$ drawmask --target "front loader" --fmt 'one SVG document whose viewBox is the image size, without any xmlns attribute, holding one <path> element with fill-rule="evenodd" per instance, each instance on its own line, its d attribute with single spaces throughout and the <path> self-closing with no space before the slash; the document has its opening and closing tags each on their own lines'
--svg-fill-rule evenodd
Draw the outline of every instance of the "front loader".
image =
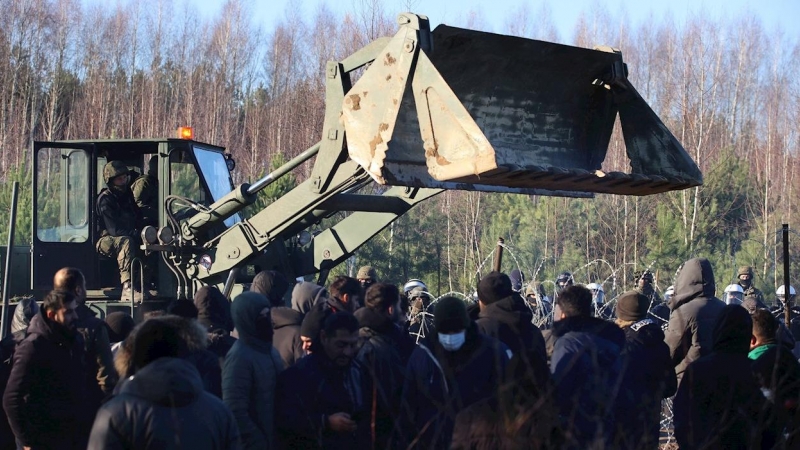
<svg viewBox="0 0 800 450">
<path fill-rule="evenodd" d="M 190 298 L 200 286 L 212 283 L 230 295 L 243 289 L 256 271 L 276 268 L 290 277 L 317 275 L 322 283 L 328 271 L 353 254 L 360 246 L 420 202 L 448 189 L 590 198 L 595 193 L 648 195 L 701 185 L 703 175 L 681 145 L 630 83 L 620 52 L 610 48 L 586 49 L 441 25 L 431 32 L 427 17 L 408 13 L 398 16 L 399 30 L 393 37 L 380 38 L 344 59 L 326 64 L 326 109 L 320 141 L 263 179 L 234 188 L 225 166 L 232 162 L 222 148 L 184 139 L 35 143 L 34 229 L 32 237 L 30 287 L 41 294 L 58 266 L 74 265 L 91 274 L 90 298 L 104 305 L 120 297 L 107 274 L 109 261 L 96 262 L 93 205 L 99 188 L 98 175 L 105 160 L 123 159 L 133 168 L 145 168 L 144 157 L 158 157 L 159 198 L 162 204 L 157 223 L 142 231 L 142 248 L 158 266 L 154 299 Z M 259 190 L 314 157 L 312 176 L 247 220 L 238 213 L 256 201 Z M 630 173 L 602 170 L 616 118 L 620 122 L 630 164 Z M 60 173 L 45 183 L 39 175 L 54 160 L 64 163 Z M 59 194 L 61 187 L 77 185 L 70 177 L 79 169 L 86 190 Z M 60 211 L 46 210 L 36 201 L 62 195 Z M 326 229 L 320 229 L 323 220 L 343 211 L 350 214 Z M 369 184 L 377 194 L 361 193 Z"/>
</svg>

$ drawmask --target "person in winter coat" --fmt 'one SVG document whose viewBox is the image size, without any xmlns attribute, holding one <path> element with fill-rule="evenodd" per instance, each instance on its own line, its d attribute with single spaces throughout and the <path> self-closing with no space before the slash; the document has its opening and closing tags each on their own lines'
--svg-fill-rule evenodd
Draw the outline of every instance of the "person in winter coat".
<svg viewBox="0 0 800 450">
<path fill-rule="evenodd" d="M 113 360 L 107 328 L 102 320 L 96 317 L 96 313 L 86 306 L 86 285 L 84 276 L 79 269 L 71 267 L 65 267 L 56 272 L 53 283 L 55 290 L 61 290 L 73 293 L 79 306 L 75 309 L 79 317 L 75 327 L 83 337 L 85 348 L 87 379 L 87 406 L 92 408 L 93 412 L 99 408 L 104 398 L 112 393 L 118 377 L 113 365 Z"/>
<path fill-rule="evenodd" d="M 539 449 L 561 449 L 565 442 L 553 394 L 553 386 L 549 377 L 543 380 L 531 375 L 530 369 L 522 359 L 514 358 L 508 363 L 506 380 L 496 395 L 480 401 L 460 411 L 457 415 L 450 450 L 516 450 Z M 544 375 L 549 376 L 549 370 Z"/>
<path fill-rule="evenodd" d="M 675 436 L 680 448 L 706 448 L 739 449 L 762 448 L 772 448 L 770 438 L 762 439 L 765 426 L 761 414 L 763 410 L 764 398 L 750 369 L 750 362 L 747 357 L 752 333 L 752 323 L 749 313 L 739 305 L 728 305 L 723 307 L 712 331 L 713 345 L 709 354 L 688 365 L 673 402 Z"/>
<path fill-rule="evenodd" d="M 13 356 L 18 345 L 24 340 L 27 335 L 27 330 L 31 320 L 39 311 L 39 307 L 34 298 L 30 297 L 20 300 L 15 309 L 11 324 L 11 332 L 4 337 L 0 343 L 0 393 L 4 392 L 7 385 L 13 364 Z M 4 410 L 0 407 L 0 448 L 5 449 L 15 448 L 15 442 L 14 435 L 10 427 Z"/>
<path fill-rule="evenodd" d="M 271 313 L 274 331 L 273 345 L 279 353 L 287 368 L 293 365 L 306 354 L 303 348 L 303 342 L 301 338 L 301 327 L 306 313 L 310 311 L 317 299 L 325 296 L 325 290 L 321 286 L 308 282 L 303 282 L 295 285 L 292 294 L 292 308 L 280 306 L 272 308 Z"/>
<path fill-rule="evenodd" d="M 155 317 L 175 327 L 181 334 L 181 340 L 187 344 L 187 351 L 180 356 L 194 365 L 200 375 L 205 390 L 221 399 L 222 396 L 222 369 L 216 356 L 207 349 L 208 339 L 204 329 L 199 325 L 197 321 L 173 315 L 164 315 Z M 119 348 L 114 360 L 115 367 L 121 379 L 130 377 L 136 371 L 132 361 L 135 339 L 141 328 L 142 324 L 135 328 Z"/>
<path fill-rule="evenodd" d="M 77 319 L 77 300 L 72 294 L 64 291 L 51 291 L 45 298 L 39 313 L 31 320 L 27 336 L 15 350 L 13 366 L 3 398 L 3 404 L 10 426 L 22 447 L 54 449 L 85 449 L 92 417 L 85 404 L 86 378 L 83 341 L 75 326 Z"/>
<path fill-rule="evenodd" d="M 354 316 L 347 312 L 332 313 L 326 318 L 320 333 L 319 351 L 314 351 L 278 376 L 277 405 L 278 414 L 276 424 L 282 448 L 291 449 L 370 449 L 370 405 L 376 405 L 372 401 L 369 380 L 355 359 L 358 336 L 358 323 Z"/>
<path fill-rule="evenodd" d="M 628 448 L 633 449 L 658 448 L 660 433 L 661 401 L 675 394 L 677 387 L 677 380 L 667 346 L 664 342 L 664 334 L 658 322 L 647 315 L 652 300 L 638 291 L 629 291 L 618 297 L 616 305 L 616 323 L 624 330 L 626 341 L 622 354 L 620 393 L 616 402 L 617 434 L 614 441 L 614 448 Z"/>
<path fill-rule="evenodd" d="M 355 316 L 359 324 L 359 349 L 356 359 L 370 377 L 373 388 L 373 394 L 377 396 L 375 409 L 371 411 L 375 424 L 372 448 L 387 449 L 394 426 L 395 418 L 399 416 L 402 391 L 405 380 L 405 369 L 415 344 L 410 336 L 398 324 L 400 295 L 397 286 L 390 284 L 378 283 L 370 286 L 365 294 L 365 307 L 356 311 Z"/>
<path fill-rule="evenodd" d="M 613 410 L 621 364 L 620 356 L 625 344 L 625 333 L 615 324 L 592 316 L 593 309 L 591 291 L 579 285 L 566 287 L 559 295 L 556 301 L 560 319 L 553 324 L 552 334 L 555 340 L 550 368 L 556 388 L 556 399 L 566 432 L 567 446 L 571 448 L 585 448 L 607 445 L 612 441 L 615 424 Z"/>
<path fill-rule="evenodd" d="M 229 301 L 216 287 L 210 286 L 202 286 L 195 294 L 193 300 L 198 312 L 197 320 L 206 330 L 208 337 L 208 349 L 215 354 L 223 361 L 228 352 L 237 340 L 229 334 L 234 330 L 232 318 L 231 317 L 231 306 Z"/>
<path fill-rule="evenodd" d="M 135 335 L 131 360 L 134 376 L 123 381 L 118 389 L 117 395 L 103 405 L 96 416 L 89 443 L 90 449 L 174 449 L 199 450 L 240 449 L 238 428 L 232 414 L 218 398 L 205 391 L 197 369 L 183 357 L 188 353 L 189 343 L 184 340 L 185 333 L 176 322 L 164 320 L 167 316 L 148 320 L 141 325 Z"/>
<path fill-rule="evenodd" d="M 669 347 L 670 353 L 679 383 L 686 368 L 690 363 L 709 353 L 712 345 L 712 332 L 717 318 L 726 304 L 714 296 L 716 288 L 714 276 L 710 262 L 704 258 L 695 258 L 687 261 L 679 271 L 675 283 L 675 293 L 671 300 L 670 307 L 671 311 L 668 325 L 665 335 L 665 341 Z"/>
<path fill-rule="evenodd" d="M 479 332 L 476 325 L 469 319 L 465 302 L 455 297 L 449 296 L 441 299 L 436 303 L 434 315 L 435 332 L 430 337 L 430 348 L 423 344 L 418 345 L 412 354 L 406 370 L 407 376 L 403 392 L 404 404 L 396 432 L 402 448 L 449 448 L 457 413 L 477 402 L 497 394 L 505 373 L 508 362 L 508 348 L 500 342 Z"/>
<path fill-rule="evenodd" d="M 769 422 L 774 424 L 773 429 L 780 431 L 785 429 L 785 433 L 788 437 L 788 441 L 783 444 L 783 448 L 798 448 L 800 444 L 800 421 L 798 403 L 800 399 L 800 365 L 789 349 L 778 341 L 779 323 L 767 310 L 757 310 L 751 316 L 753 323 L 753 328 L 748 357 L 751 362 L 752 371 L 762 392 L 766 392 L 768 417 Z"/>
<path fill-rule="evenodd" d="M 241 433 L 243 449 L 272 449 L 276 441 L 274 432 L 276 383 L 278 375 L 283 369 L 283 363 L 278 352 L 272 347 L 272 320 L 270 316 L 270 304 L 266 297 L 254 292 L 246 292 L 236 297 L 232 305 L 233 320 L 240 337 L 226 357 L 223 369 L 223 400 L 233 413 Z"/>
<path fill-rule="evenodd" d="M 279 307 L 284 306 L 284 302 L 283 298 L 290 286 L 289 280 L 282 273 L 273 270 L 267 271 L 265 270 L 258 273 L 254 278 L 250 288 L 250 292 L 255 292 L 264 295 L 270 302 L 273 307 Z"/>
<path fill-rule="evenodd" d="M 505 274 L 493 271 L 480 280 L 477 291 L 480 311 L 476 324 L 481 332 L 502 342 L 510 349 L 513 357 L 522 357 L 529 365 L 546 366 L 546 356 L 545 343 L 540 330 L 532 324 L 533 315 L 518 293 L 514 292 L 510 278 Z"/>
</svg>

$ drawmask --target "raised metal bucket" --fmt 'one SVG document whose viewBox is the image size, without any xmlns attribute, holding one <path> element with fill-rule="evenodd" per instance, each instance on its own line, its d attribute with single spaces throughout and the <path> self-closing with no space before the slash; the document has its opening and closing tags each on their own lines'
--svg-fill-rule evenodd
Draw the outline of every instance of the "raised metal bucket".
<svg viewBox="0 0 800 450">
<path fill-rule="evenodd" d="M 441 25 L 426 37 L 424 20 L 416 34 L 402 28 L 353 88 L 342 109 L 350 157 L 360 163 L 378 182 L 393 185 L 495 191 L 537 192 L 552 195 L 571 195 L 593 193 L 644 195 L 702 185 L 702 176 L 696 164 L 626 78 L 626 70 L 620 52 L 586 49 Z M 631 173 L 601 171 L 617 114 L 620 120 L 631 166 Z"/>
</svg>

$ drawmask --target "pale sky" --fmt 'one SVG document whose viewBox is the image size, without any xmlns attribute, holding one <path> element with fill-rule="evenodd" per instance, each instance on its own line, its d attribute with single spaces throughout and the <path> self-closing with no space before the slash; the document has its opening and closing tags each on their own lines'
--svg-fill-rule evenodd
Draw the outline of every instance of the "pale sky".
<svg viewBox="0 0 800 450">
<path fill-rule="evenodd" d="M 661 0 L 655 1 L 639 0 L 484 0 L 250 0 L 254 19 L 267 31 L 273 28 L 276 23 L 286 16 L 287 10 L 301 8 L 303 17 L 312 18 L 315 11 L 322 2 L 335 12 L 353 11 L 361 5 L 382 4 L 388 12 L 397 13 L 409 10 L 429 17 L 432 29 L 440 23 L 459 25 L 471 10 L 483 16 L 491 31 L 502 32 L 510 13 L 526 2 L 533 14 L 544 4 L 548 4 L 562 43 L 571 41 L 575 24 L 581 12 L 589 14 L 594 6 L 607 9 L 612 17 L 619 17 L 623 11 L 630 19 L 630 26 L 641 25 L 652 17 L 659 19 L 670 12 L 679 25 L 693 15 L 701 14 L 713 19 L 740 15 L 746 12 L 751 12 L 761 19 L 766 31 L 780 28 L 790 37 L 800 37 L 800 0 Z M 179 0 L 195 5 L 202 15 L 209 18 L 218 13 L 225 0 Z M 83 0 L 90 3 L 98 0 Z"/>
</svg>

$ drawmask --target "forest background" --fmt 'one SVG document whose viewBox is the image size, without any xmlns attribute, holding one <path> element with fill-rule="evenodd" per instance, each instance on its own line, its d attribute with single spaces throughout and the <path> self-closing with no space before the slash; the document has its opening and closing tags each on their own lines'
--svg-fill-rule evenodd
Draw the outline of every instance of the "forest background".
<svg viewBox="0 0 800 450">
<path fill-rule="evenodd" d="M 754 265 L 757 285 L 770 294 L 781 271 L 780 224 L 797 225 L 800 100 L 800 42 L 778 30 L 767 29 L 752 13 L 713 21 L 698 13 L 678 22 L 668 15 L 637 24 L 600 7 L 581 13 L 570 36 L 558 36 L 548 5 L 520 1 L 500 29 L 491 29 L 479 15 L 468 11 L 453 25 L 586 47 L 610 45 L 621 49 L 633 83 L 698 164 L 706 177 L 703 187 L 646 197 L 598 195 L 592 200 L 448 191 L 420 205 L 364 246 L 338 271 L 353 274 L 359 265 L 372 264 L 383 279 L 401 284 L 410 278 L 422 278 L 434 293 L 472 292 L 479 274 L 489 272 L 498 236 L 506 239 L 503 271 L 521 268 L 527 280 L 552 281 L 560 271 L 572 271 L 577 283 L 602 282 L 610 298 L 633 285 L 635 274 L 648 268 L 655 273 L 660 291 L 670 285 L 681 262 L 696 255 L 711 259 L 720 291 L 733 280 L 738 265 Z M 136 0 L 114 5 L 86 5 L 77 0 L 0 0 L 0 223 L 7 223 L 12 179 L 22 181 L 16 243 L 30 242 L 31 140 L 173 137 L 177 126 L 194 126 L 196 139 L 227 147 L 237 161 L 234 182 L 252 181 L 319 141 L 324 113 L 324 68 L 327 60 L 344 58 L 377 37 L 395 34 L 397 10 L 378 1 L 358 0 L 347 12 L 335 13 L 323 5 L 309 18 L 289 9 L 272 29 L 263 29 L 252 19 L 249 1 L 227 0 L 219 15 L 206 19 L 190 7 L 168 0 Z M 628 161 L 618 126 L 602 169 L 629 171 Z M 264 205 L 310 175 L 311 165 L 306 164 L 263 194 L 258 204 Z M 791 254 L 800 255 L 800 234 L 792 233 Z M 800 276 L 800 258 L 793 259 L 792 277 Z"/>
</svg>

